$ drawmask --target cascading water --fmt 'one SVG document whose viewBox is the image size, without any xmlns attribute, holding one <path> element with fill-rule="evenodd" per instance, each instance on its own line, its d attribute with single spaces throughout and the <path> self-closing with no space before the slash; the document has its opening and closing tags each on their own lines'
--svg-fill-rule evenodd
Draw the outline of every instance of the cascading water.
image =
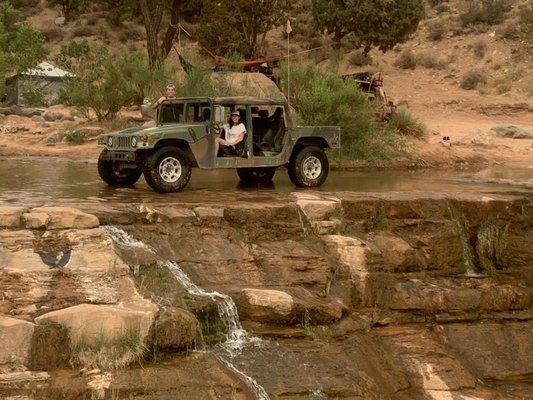
<svg viewBox="0 0 533 400">
<path fill-rule="evenodd" d="M 226 341 L 221 345 L 221 349 L 227 354 L 227 358 L 219 354 L 214 354 L 226 367 L 242 379 L 259 400 L 268 400 L 270 399 L 264 388 L 260 385 L 252 378 L 241 371 L 230 361 L 233 357 L 241 352 L 247 343 L 256 342 L 260 341 L 260 339 L 252 337 L 242 328 L 235 303 L 231 297 L 215 291 L 209 292 L 196 285 L 180 267 L 176 262 L 170 261 L 159 261 L 157 265 L 168 269 L 177 281 L 181 283 L 186 290 L 192 295 L 210 298 L 217 306 L 217 310 L 220 318 L 227 329 Z M 113 226 L 102 226 L 102 228 L 112 239 L 117 245 L 123 248 L 143 249 L 152 252 L 156 252 L 152 247 L 138 240 L 120 228 Z"/>
</svg>

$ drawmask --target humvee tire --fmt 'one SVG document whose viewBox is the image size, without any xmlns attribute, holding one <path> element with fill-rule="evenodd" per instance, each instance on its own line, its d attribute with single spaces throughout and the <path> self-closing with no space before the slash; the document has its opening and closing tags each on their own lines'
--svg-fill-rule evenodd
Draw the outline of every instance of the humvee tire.
<svg viewBox="0 0 533 400">
<path fill-rule="evenodd" d="M 149 186 L 156 191 L 163 193 L 178 192 L 182 190 L 187 184 L 191 175 L 191 167 L 185 154 L 179 147 L 166 146 L 159 149 L 145 159 L 143 166 L 143 171 L 145 179 Z"/>
<path fill-rule="evenodd" d="M 267 183 L 271 182 L 274 176 L 276 171 L 276 167 L 258 167 L 254 168 L 238 168 L 237 173 L 241 181 L 247 183 Z"/>
<path fill-rule="evenodd" d="M 136 183 L 142 174 L 141 168 L 130 169 L 126 169 L 123 171 L 118 171 L 116 168 L 116 161 L 103 159 L 107 150 L 103 150 L 100 154 L 98 161 L 98 173 L 102 180 L 110 186 L 121 187 L 131 186 Z"/>
<path fill-rule="evenodd" d="M 288 167 L 288 171 L 289 177 L 293 184 L 299 187 L 314 187 L 321 186 L 325 181 L 329 172 L 329 162 L 327 156 L 322 148 L 313 146 L 308 146 L 294 151 L 291 157 Z"/>
</svg>

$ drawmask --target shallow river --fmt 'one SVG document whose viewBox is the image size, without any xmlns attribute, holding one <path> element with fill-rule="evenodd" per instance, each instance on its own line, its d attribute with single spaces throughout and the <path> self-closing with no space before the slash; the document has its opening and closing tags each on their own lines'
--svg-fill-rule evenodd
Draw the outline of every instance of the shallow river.
<svg viewBox="0 0 533 400">
<path fill-rule="evenodd" d="M 294 187 L 288 178 L 286 170 L 282 168 L 277 171 L 273 185 L 260 187 L 241 187 L 235 170 L 206 170 L 194 169 L 190 183 L 183 192 L 169 195 L 161 195 L 152 191 L 142 178 L 134 188 L 110 188 L 99 179 L 96 169 L 96 164 L 40 158 L 0 158 L 0 202 L 29 204 L 65 202 L 80 200 L 87 201 L 142 202 L 160 200 L 186 202 L 194 201 L 198 202 L 223 194 L 230 195 L 235 198 L 265 198 L 294 191 Z M 380 171 L 350 172 L 332 171 L 326 182 L 319 190 L 328 192 L 349 191 L 371 192 L 388 191 L 451 191 L 476 190 L 505 192 L 531 190 L 533 186 L 533 168 L 495 167 L 477 172 L 462 172 L 442 170 L 436 171 Z"/>
</svg>

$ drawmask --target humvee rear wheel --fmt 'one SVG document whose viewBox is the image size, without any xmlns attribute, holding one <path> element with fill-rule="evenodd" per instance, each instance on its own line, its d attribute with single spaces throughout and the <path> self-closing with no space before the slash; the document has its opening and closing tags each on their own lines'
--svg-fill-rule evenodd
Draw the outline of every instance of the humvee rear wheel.
<svg viewBox="0 0 533 400">
<path fill-rule="evenodd" d="M 301 149 L 292 155 L 288 167 L 289 176 L 294 185 L 301 187 L 316 187 L 322 185 L 325 181 L 329 172 L 329 161 L 323 149 L 318 147 L 310 146 Z"/>
<path fill-rule="evenodd" d="M 146 158 L 143 167 L 143 171 L 145 179 L 149 186 L 156 191 L 163 193 L 178 192 L 182 190 L 187 184 L 191 175 L 191 167 L 184 152 L 179 148 L 170 146 L 161 148 Z"/>
<path fill-rule="evenodd" d="M 105 159 L 106 150 L 103 150 L 100 155 L 98 161 L 98 171 L 99 175 L 104 182 L 111 186 L 118 187 L 124 187 L 133 185 L 137 182 L 143 172 L 140 167 L 132 168 L 124 168 L 121 161 L 109 160 Z"/>
<path fill-rule="evenodd" d="M 276 167 L 258 167 L 256 168 L 238 168 L 237 173 L 239 177 L 242 182 L 251 183 L 267 183 L 271 182 L 274 176 L 276 171 Z"/>
</svg>

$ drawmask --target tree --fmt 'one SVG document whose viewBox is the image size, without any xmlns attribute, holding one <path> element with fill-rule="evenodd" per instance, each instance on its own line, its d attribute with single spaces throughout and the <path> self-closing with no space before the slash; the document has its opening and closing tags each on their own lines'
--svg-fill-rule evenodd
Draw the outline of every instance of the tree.
<svg viewBox="0 0 533 400">
<path fill-rule="evenodd" d="M 220 54 L 236 51 L 248 57 L 254 57 L 258 55 L 260 45 L 258 37 L 262 36 L 260 42 L 264 42 L 267 31 L 281 23 L 291 8 L 291 2 L 287 0 L 222 0 L 217 2 L 205 2 L 202 10 L 198 32 L 199 40 L 205 46 Z"/>
<path fill-rule="evenodd" d="M 80 11 L 87 6 L 88 3 L 87 0 L 48 0 L 48 3 L 53 6 L 60 6 L 62 10 L 64 16 L 66 20 L 70 20 L 76 13 Z"/>
<path fill-rule="evenodd" d="M 423 0 L 313 0 L 313 14 L 315 22 L 320 29 L 324 29 L 333 34 L 337 44 L 345 35 L 352 34 L 356 44 L 363 48 L 366 54 L 373 47 L 377 47 L 383 51 L 390 50 L 397 44 L 405 41 L 417 28 L 419 23 L 424 16 L 424 5 Z"/>
<path fill-rule="evenodd" d="M 43 45 L 44 41 L 41 33 L 33 28 L 30 24 L 21 22 L 21 14 L 16 10 L 6 1 L 0 1 L 0 92 L 4 85 L 6 75 L 12 73 L 18 73 L 35 66 L 46 56 L 47 52 Z"/>
</svg>

